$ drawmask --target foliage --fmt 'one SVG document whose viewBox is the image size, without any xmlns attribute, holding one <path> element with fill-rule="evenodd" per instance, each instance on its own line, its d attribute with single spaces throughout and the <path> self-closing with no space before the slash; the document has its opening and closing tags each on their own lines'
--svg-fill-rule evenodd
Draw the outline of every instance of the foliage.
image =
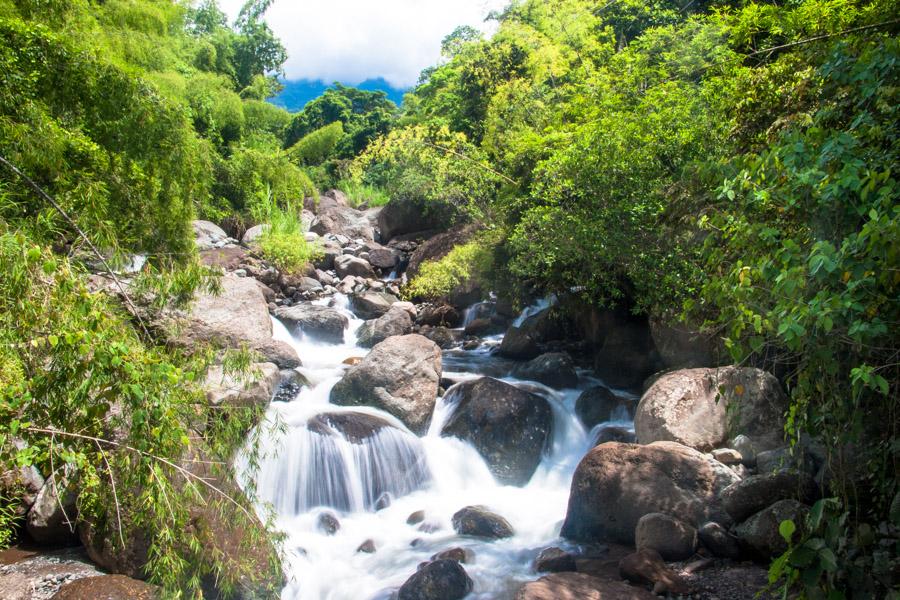
<svg viewBox="0 0 900 600">
<path fill-rule="evenodd" d="M 305 236 L 306 228 L 301 220 L 296 206 L 280 207 L 274 196 L 269 193 L 267 202 L 255 206 L 253 215 L 256 221 L 268 225 L 259 240 L 259 249 L 264 257 L 281 271 L 290 274 L 302 272 L 309 262 L 321 254 L 319 247 L 306 241 Z"/>
<path fill-rule="evenodd" d="M 308 133 L 286 151 L 291 159 L 302 165 L 318 165 L 330 157 L 341 140 L 344 136 L 343 126 L 340 120 Z"/>
<path fill-rule="evenodd" d="M 404 295 L 410 298 L 431 300 L 449 296 L 455 289 L 467 282 L 486 282 L 494 267 L 493 236 L 483 234 L 468 242 L 455 247 L 446 255 L 440 259 L 423 263 L 416 275 L 404 289 Z"/>
<path fill-rule="evenodd" d="M 381 189 L 377 187 L 363 183 L 359 179 L 347 178 L 339 180 L 334 186 L 346 194 L 351 204 L 355 207 L 359 207 L 364 204 L 369 207 L 385 206 L 390 200 L 388 194 Z"/>
<path fill-rule="evenodd" d="M 303 197 L 314 195 L 315 189 L 307 175 L 289 160 L 287 156 L 253 148 L 241 147 L 234 150 L 232 156 L 221 164 L 215 188 L 216 193 L 228 201 L 232 210 L 241 214 L 254 215 L 259 207 L 267 207 L 271 201 L 283 207 L 291 207 L 302 206 Z"/>
</svg>

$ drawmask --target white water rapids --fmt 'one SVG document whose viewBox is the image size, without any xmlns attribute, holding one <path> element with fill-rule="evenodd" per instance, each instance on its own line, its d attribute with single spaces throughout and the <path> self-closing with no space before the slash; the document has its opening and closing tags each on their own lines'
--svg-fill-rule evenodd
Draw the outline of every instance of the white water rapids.
<svg viewBox="0 0 900 600">
<path fill-rule="evenodd" d="M 345 408 L 328 403 L 330 391 L 345 371 L 344 359 L 364 356 L 369 350 L 356 346 L 356 331 L 363 322 L 347 310 L 346 297 L 336 296 L 338 307 L 351 321 L 343 344 L 330 344 L 293 336 L 275 319 L 275 337 L 294 345 L 305 366 L 299 369 L 310 381 L 292 402 L 272 402 L 266 420 L 283 424 L 283 433 L 273 433 L 263 442 L 264 457 L 256 474 L 258 496 L 276 510 L 276 527 L 287 535 L 285 543 L 287 584 L 282 593 L 282 600 L 385 600 L 433 554 L 456 546 L 473 550 L 474 561 L 462 565 L 475 583 L 470 599 L 510 599 L 522 583 L 537 578 L 530 566 L 539 550 L 562 542 L 557 537 L 565 514 L 573 470 L 591 445 L 591 437 L 574 414 L 574 404 L 581 390 L 553 390 L 529 381 L 526 386 L 546 397 L 552 406 L 554 419 L 551 443 L 531 481 L 523 487 L 498 485 L 474 447 L 455 438 L 439 436 L 454 407 L 438 399 L 427 434 L 418 439 L 393 417 L 375 408 Z M 490 347 L 500 341 L 495 336 L 473 351 L 452 350 L 444 352 L 444 376 L 457 381 L 487 373 L 519 386 L 525 383 L 507 376 L 511 363 L 490 355 Z M 514 537 L 490 542 L 456 535 L 450 517 L 462 507 L 481 504 L 506 518 L 515 530 Z M 400 429 L 385 428 L 359 444 L 326 427 L 312 431 L 307 425 L 310 418 L 323 413 L 352 411 L 378 416 Z M 331 512 L 340 520 L 340 529 L 332 536 L 319 530 L 318 521 L 322 512 Z M 391 494 L 392 504 L 376 512 L 373 505 L 384 490 Z M 407 517 L 415 511 L 425 511 L 425 523 L 408 525 Z M 377 550 L 371 554 L 356 551 L 365 540 L 372 540 Z M 582 376 L 583 388 L 598 383 Z M 630 427 L 630 421 L 613 423 Z"/>
</svg>

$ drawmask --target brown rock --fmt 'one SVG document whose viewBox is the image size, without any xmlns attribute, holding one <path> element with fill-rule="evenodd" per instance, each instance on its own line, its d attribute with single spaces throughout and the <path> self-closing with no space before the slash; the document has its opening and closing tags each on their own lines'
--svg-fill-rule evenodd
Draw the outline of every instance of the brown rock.
<svg viewBox="0 0 900 600">
<path fill-rule="evenodd" d="M 668 568 L 659 553 L 651 549 L 643 549 L 627 556 L 620 561 L 619 566 L 620 574 L 622 578 L 635 583 L 643 584 L 648 583 L 654 585 L 654 591 L 658 593 L 669 592 L 676 594 L 685 594 L 691 591 L 687 583 L 672 570 Z"/>
<path fill-rule="evenodd" d="M 565 572 L 548 575 L 536 581 L 525 584 L 515 596 L 515 600 L 656 600 L 655 596 L 643 589 L 631 586 L 621 581 L 606 580 L 582 573 Z"/>
<path fill-rule="evenodd" d="M 155 586 L 150 585 L 144 582 L 121 575 L 103 575 L 83 578 L 64 584 L 52 598 L 52 600 L 152 600 L 161 597 L 160 590 Z"/>
<path fill-rule="evenodd" d="M 542 550 L 534 561 L 533 567 L 536 572 L 557 572 L 576 571 L 576 561 L 575 556 L 558 547 L 550 547 Z"/>
</svg>

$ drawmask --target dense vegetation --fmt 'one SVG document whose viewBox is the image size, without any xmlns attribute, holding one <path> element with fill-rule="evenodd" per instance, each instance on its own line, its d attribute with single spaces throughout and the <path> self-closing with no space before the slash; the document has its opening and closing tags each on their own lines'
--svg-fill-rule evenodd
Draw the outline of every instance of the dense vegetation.
<svg viewBox="0 0 900 600">
<path fill-rule="evenodd" d="M 781 584 L 801 586 L 809 598 L 884 597 L 897 566 L 897 543 L 888 524 L 900 525 L 898 418 L 900 290 L 900 191 L 897 178 L 898 54 L 896 3 L 886 0 L 791 0 L 780 3 L 745 0 L 521 0 L 495 16 L 500 28 L 488 41 L 469 28 L 456 29 L 443 43 L 444 62 L 427 70 L 400 110 L 381 93 L 336 86 L 294 116 L 264 101 L 275 92 L 284 49 L 262 20 L 268 0 L 249 1 L 233 27 L 210 0 L 191 7 L 171 0 L 0 0 L 0 154 L 36 181 L 74 218 L 68 222 L 10 170 L 0 169 L 0 455 L 3 464 L 73 465 L 86 490 L 84 514 L 110 499 L 109 474 L 121 475 L 120 488 L 146 489 L 134 528 L 157 531 L 149 576 L 173 590 L 197 590 L 200 579 L 222 568 L 202 557 L 197 540 L 178 537 L 188 513 L 169 504 L 196 492 L 152 457 L 179 458 L 197 451 L 226 457 L 250 415 L 237 416 L 193 441 L 184 426 L 197 405 L 194 385 L 209 357 L 176 355 L 160 347 L 114 303 L 87 292 L 81 260 L 88 250 L 74 223 L 115 263 L 132 251 L 149 255 L 145 286 L 177 300 L 208 279 L 194 263 L 189 221 L 200 216 L 227 225 L 233 234 L 264 220 L 274 225 L 261 245 L 275 263 L 294 267 L 310 256 L 298 224 L 303 197 L 339 183 L 357 203 L 379 204 L 400 197 L 453 205 L 484 226 L 480 235 L 437 265 L 425 265 L 411 290 L 439 296 L 469 274 L 518 282 L 532 292 L 574 293 L 593 306 L 624 306 L 636 312 L 700 325 L 724 339 L 735 361 L 766 366 L 781 376 L 792 396 L 786 430 L 798 445 L 809 435 L 824 442 L 834 468 L 833 496 L 808 525 L 804 539 L 772 567 Z M 127 426 L 126 452 L 109 455 L 93 439 L 108 436 L 112 415 Z M 47 429 L 81 433 L 85 438 L 46 434 Z"/>
</svg>

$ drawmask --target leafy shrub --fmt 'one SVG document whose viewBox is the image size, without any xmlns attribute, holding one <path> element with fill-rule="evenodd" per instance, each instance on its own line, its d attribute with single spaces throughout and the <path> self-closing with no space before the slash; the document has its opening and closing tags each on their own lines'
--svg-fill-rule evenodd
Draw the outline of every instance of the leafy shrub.
<svg viewBox="0 0 900 600">
<path fill-rule="evenodd" d="M 331 156 L 344 134 L 343 126 L 340 120 L 330 124 L 309 133 L 299 140 L 286 151 L 291 159 L 302 165 L 316 165 L 321 163 Z"/>
<path fill-rule="evenodd" d="M 254 220 L 268 225 L 259 240 L 259 249 L 263 256 L 281 271 L 287 273 L 300 273 L 308 263 L 319 255 L 321 251 L 319 247 L 306 241 L 304 234 L 306 230 L 296 208 L 290 207 L 282 209 L 270 195 L 269 201 L 256 206 L 253 213 Z"/>
<path fill-rule="evenodd" d="M 488 237 L 483 235 L 469 242 L 455 247 L 445 256 L 435 261 L 427 261 L 422 264 L 417 274 L 404 289 L 404 295 L 410 298 L 435 299 L 447 296 L 466 282 L 485 282 L 493 267 L 493 248 Z"/>
<path fill-rule="evenodd" d="M 216 182 L 215 192 L 229 202 L 233 210 L 244 215 L 251 215 L 260 210 L 265 213 L 272 202 L 284 208 L 300 206 L 304 197 L 315 195 L 315 188 L 307 175 L 284 155 L 270 153 L 264 150 L 245 147 L 237 147 L 229 158 L 220 164 L 220 179 Z"/>
</svg>

